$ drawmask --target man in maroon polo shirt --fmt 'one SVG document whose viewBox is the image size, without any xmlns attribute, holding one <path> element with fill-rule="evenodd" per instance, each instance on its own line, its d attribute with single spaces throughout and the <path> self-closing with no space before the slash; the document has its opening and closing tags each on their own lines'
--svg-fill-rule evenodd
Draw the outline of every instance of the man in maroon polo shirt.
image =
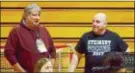
<svg viewBox="0 0 135 73">
<path fill-rule="evenodd" d="M 20 25 L 12 29 L 12 31 L 10 33 L 6 44 L 4 54 L 5 52 L 5 56 L 10 63 L 13 67 L 16 72 L 25 72 L 32 73 L 34 69 L 34 67 L 38 59 L 45 57 L 46 58 L 50 58 L 50 59 L 53 65 L 55 60 L 56 55 L 56 51 L 52 41 L 51 37 L 48 32 L 43 26 L 39 25 L 40 17 L 41 8 L 36 4 L 30 4 L 24 9 L 24 13 L 23 18 L 21 21 Z"/>
</svg>

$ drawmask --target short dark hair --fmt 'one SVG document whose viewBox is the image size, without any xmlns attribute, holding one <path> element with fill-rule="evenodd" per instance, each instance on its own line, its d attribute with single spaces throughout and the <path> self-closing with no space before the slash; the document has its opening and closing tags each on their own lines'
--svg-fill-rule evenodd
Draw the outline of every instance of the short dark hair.
<svg viewBox="0 0 135 73">
<path fill-rule="evenodd" d="M 119 52 L 108 52 L 104 54 L 104 61 L 103 62 L 104 66 L 108 66 L 112 68 L 118 69 L 123 67 L 124 60 L 124 56 L 123 53 Z"/>
<path fill-rule="evenodd" d="M 104 57 L 103 62 L 103 67 L 105 68 L 92 72 L 93 73 L 119 73 L 119 70 L 123 69 L 123 65 L 124 61 L 123 53 L 119 52 L 107 52 L 102 56 Z"/>
</svg>

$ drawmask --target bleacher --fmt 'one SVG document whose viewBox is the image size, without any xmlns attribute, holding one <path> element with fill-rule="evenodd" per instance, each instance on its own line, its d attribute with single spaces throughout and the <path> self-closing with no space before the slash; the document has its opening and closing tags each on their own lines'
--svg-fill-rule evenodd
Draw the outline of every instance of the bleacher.
<svg viewBox="0 0 135 73">
<path fill-rule="evenodd" d="M 103 12 L 107 14 L 108 18 L 108 29 L 109 29 L 119 34 L 122 38 L 128 44 L 131 51 L 132 52 L 134 52 L 134 26 L 135 22 L 134 17 L 134 2 L 1 2 L 1 38 L 0 36 L 1 42 L 1 46 L 4 46 L 5 44 L 9 33 L 13 27 L 17 26 L 22 18 L 23 12 L 24 7 L 26 7 L 26 5 L 32 3 L 36 3 L 40 6 L 42 7 L 41 20 L 40 20 L 42 25 L 43 25 L 47 28 L 51 35 L 53 39 L 55 45 L 61 45 L 70 43 L 74 45 L 75 46 L 81 36 L 86 32 L 90 31 L 92 28 L 91 26 L 93 15 L 97 13 L 98 12 Z M 70 51 L 69 47 L 65 47 L 62 52 L 62 72 L 67 71 L 70 61 L 69 59 Z M 1 71 L 5 72 L 9 72 L 13 71 L 11 65 L 10 67 L 9 65 L 5 58 L 1 55 Z M 84 57 L 76 70 L 76 72 L 83 72 L 84 62 Z M 5 67 L 7 67 L 8 65 L 8 68 Z"/>
</svg>

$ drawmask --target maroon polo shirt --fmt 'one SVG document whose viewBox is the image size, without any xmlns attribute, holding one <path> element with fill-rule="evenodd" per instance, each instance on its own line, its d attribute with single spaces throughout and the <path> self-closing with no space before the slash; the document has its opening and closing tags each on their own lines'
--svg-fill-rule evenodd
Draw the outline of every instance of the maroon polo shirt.
<svg viewBox="0 0 135 73">
<path fill-rule="evenodd" d="M 44 57 L 49 57 L 50 54 L 51 58 L 55 58 L 56 54 L 56 51 L 52 41 L 51 37 L 48 32 L 43 26 L 39 26 L 39 28 L 35 30 L 32 30 L 28 28 L 21 22 L 22 23 L 18 26 L 12 29 L 12 31 L 10 33 L 6 44 L 4 54 L 5 52 L 5 56 L 12 66 L 13 65 L 17 63 L 18 63 L 28 72 L 33 72 L 35 63 L 36 63 L 39 58 Z M 39 36 L 43 41 L 47 48 L 48 52 L 40 53 L 37 49 L 36 44 L 35 40 L 36 42 L 36 36 L 35 32 L 38 31 Z"/>
</svg>

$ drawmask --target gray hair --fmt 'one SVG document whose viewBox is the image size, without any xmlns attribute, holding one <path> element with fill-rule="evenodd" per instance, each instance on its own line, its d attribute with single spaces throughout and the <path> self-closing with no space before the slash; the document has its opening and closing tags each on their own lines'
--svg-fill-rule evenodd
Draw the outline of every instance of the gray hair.
<svg viewBox="0 0 135 73">
<path fill-rule="evenodd" d="M 26 15 L 29 15 L 30 14 L 32 9 L 34 9 L 39 12 L 41 12 L 41 8 L 35 3 L 31 3 L 33 4 L 30 4 L 24 9 L 24 13 L 25 11 Z"/>
</svg>

